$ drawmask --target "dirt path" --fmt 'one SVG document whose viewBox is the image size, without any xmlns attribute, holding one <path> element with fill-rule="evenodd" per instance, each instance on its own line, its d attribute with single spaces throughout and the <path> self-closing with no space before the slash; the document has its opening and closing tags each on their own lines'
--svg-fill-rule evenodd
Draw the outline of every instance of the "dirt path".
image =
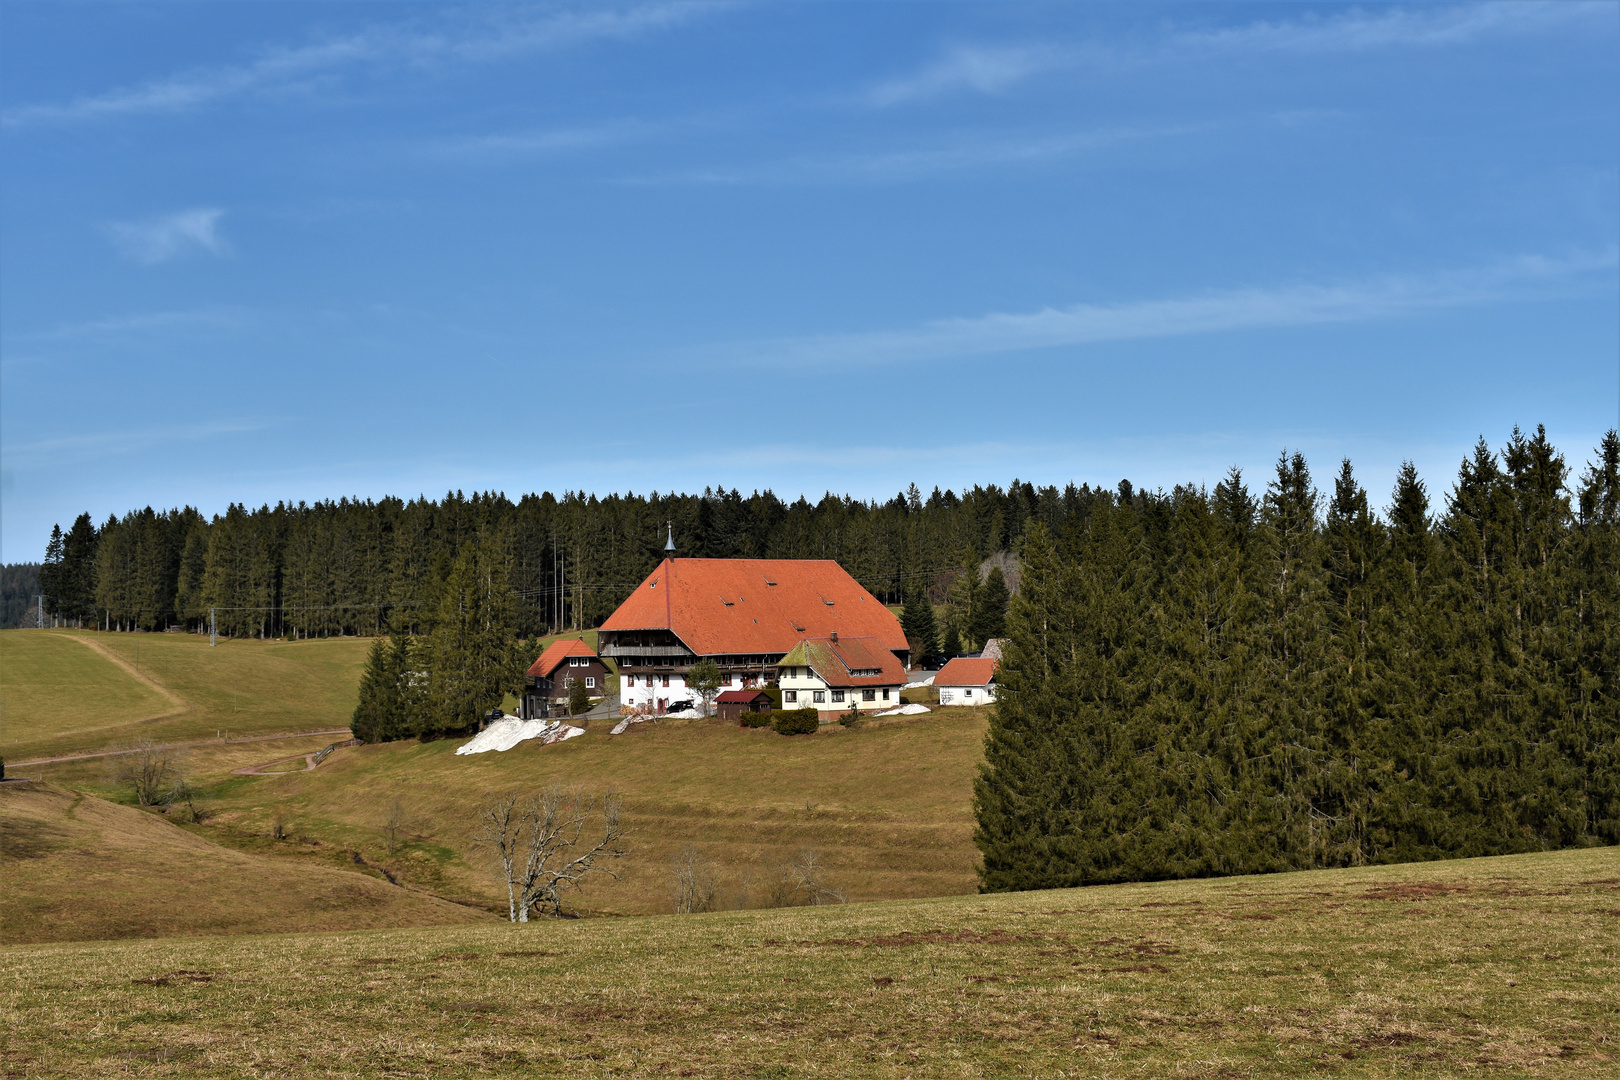
<svg viewBox="0 0 1620 1080">
<path fill-rule="evenodd" d="M 147 723 L 183 714 L 192 710 L 193 706 L 137 667 L 93 639 L 74 634 L 64 635 L 70 640 L 80 643 L 108 660 L 170 702 L 173 708 L 166 712 L 143 718 L 135 723 Z"/>
<path fill-rule="evenodd" d="M 219 739 L 206 739 L 159 745 L 158 749 L 180 749 L 201 746 L 230 745 L 297 738 L 333 735 L 352 735 L 350 728 Z M 8 762 L 7 768 L 48 764 L 113 756 L 128 753 L 127 749 L 86 753 L 28 761 Z"/>
<path fill-rule="evenodd" d="M 318 751 L 305 754 L 295 755 L 255 766 L 251 766 L 232 770 L 232 775 L 281 775 L 303 771 L 313 771 L 316 767 L 315 757 Z M 305 767 L 301 769 L 276 770 L 272 767 L 301 759 L 305 762 Z"/>
</svg>

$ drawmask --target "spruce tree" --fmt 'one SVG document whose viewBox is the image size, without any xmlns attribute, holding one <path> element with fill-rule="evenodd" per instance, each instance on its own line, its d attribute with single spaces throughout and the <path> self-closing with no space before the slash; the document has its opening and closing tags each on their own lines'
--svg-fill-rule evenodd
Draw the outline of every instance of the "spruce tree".
<svg viewBox="0 0 1620 1080">
<path fill-rule="evenodd" d="M 1002 637 L 1006 631 L 1006 622 L 1010 595 L 1005 583 L 1003 572 L 999 566 L 992 566 L 975 600 L 971 636 L 982 646 L 992 638 Z"/>
<path fill-rule="evenodd" d="M 374 637 L 359 686 L 358 702 L 351 721 L 351 728 L 356 738 L 368 743 L 386 741 L 400 706 L 399 680 L 391 656 L 390 642 L 384 637 Z"/>
<path fill-rule="evenodd" d="M 901 618 L 902 629 L 911 650 L 912 662 L 918 664 L 937 655 L 940 650 L 935 617 L 923 586 L 918 584 L 907 594 Z"/>
<path fill-rule="evenodd" d="M 446 578 L 430 643 L 431 670 L 422 736 L 427 738 L 474 729 L 487 711 L 521 686 L 521 646 L 516 634 L 516 602 L 508 578 L 508 537 L 492 531 L 476 541 L 465 541 Z"/>
</svg>

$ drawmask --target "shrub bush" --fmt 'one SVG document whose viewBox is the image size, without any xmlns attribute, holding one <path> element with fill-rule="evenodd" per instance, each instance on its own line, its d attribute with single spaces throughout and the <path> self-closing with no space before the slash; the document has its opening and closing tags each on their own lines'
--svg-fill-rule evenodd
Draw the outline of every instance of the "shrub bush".
<svg viewBox="0 0 1620 1080">
<path fill-rule="evenodd" d="M 749 729 L 771 726 L 773 713 L 769 711 L 759 712 L 751 712 L 745 711 L 738 716 L 740 725 Z"/>
<path fill-rule="evenodd" d="M 801 708 L 803 709 L 774 711 L 771 715 L 771 725 L 774 730 L 783 735 L 806 734 L 816 732 L 820 726 L 818 712 L 813 708 Z"/>
</svg>

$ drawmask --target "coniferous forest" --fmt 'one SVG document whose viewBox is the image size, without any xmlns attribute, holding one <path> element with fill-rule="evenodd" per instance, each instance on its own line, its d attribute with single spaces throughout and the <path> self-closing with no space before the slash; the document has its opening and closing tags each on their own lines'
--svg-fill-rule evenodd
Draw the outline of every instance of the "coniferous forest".
<svg viewBox="0 0 1620 1080">
<path fill-rule="evenodd" d="M 1284 455 L 1262 486 L 1233 471 L 1216 486 L 1155 491 L 1013 484 L 865 502 L 829 495 L 816 503 L 711 488 L 702 495 L 497 495 L 230 508 L 210 521 L 194 510 L 134 511 L 96 527 L 87 514 L 53 534 L 38 578 L 51 616 L 107 629 L 205 629 L 212 608 L 221 634 L 261 637 L 390 633 L 374 650 L 356 719 L 370 738 L 430 737 L 472 726 L 533 650 L 518 638 L 601 622 L 662 557 L 667 522 L 682 556 L 836 559 L 882 600 L 905 604 L 903 623 L 919 650 L 954 652 L 1006 634 L 1001 688 L 974 794 L 987 891 L 1491 854 L 1620 841 L 1620 442 L 1612 431 L 1577 475 L 1540 429 L 1493 450 L 1482 440 L 1438 498 L 1408 464 L 1383 506 L 1361 487 L 1348 460 L 1324 483 L 1300 455 Z M 1004 552 L 1021 574 L 964 572 Z"/>
<path fill-rule="evenodd" d="M 1620 841 L 1620 438 L 1610 431 L 1593 462 L 1576 478 L 1544 435 L 1515 432 L 1499 455 L 1481 441 L 1439 506 L 1411 467 L 1403 469 L 1387 509 L 1378 516 L 1347 461 L 1320 493 L 1302 457 L 1285 455 L 1261 491 L 1235 471 L 1213 489 L 1100 500 L 1059 527 L 1034 522 L 1022 544 L 1024 574 L 1010 614 L 1000 697 L 975 792 L 983 890 L 994 891 L 1497 854 Z"/>
</svg>

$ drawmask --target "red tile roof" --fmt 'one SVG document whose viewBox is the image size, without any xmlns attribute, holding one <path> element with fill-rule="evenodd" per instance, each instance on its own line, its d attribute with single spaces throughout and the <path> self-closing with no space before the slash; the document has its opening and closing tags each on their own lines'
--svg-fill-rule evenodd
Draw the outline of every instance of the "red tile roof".
<svg viewBox="0 0 1620 1080">
<path fill-rule="evenodd" d="M 833 560 L 674 559 L 664 561 L 601 626 L 601 630 L 669 629 L 697 655 L 748 654 L 783 654 L 807 637 L 873 637 L 888 650 L 905 650 L 909 647 L 897 617 Z"/>
<path fill-rule="evenodd" d="M 545 649 L 533 665 L 528 669 L 527 676 L 546 678 L 569 657 L 574 656 L 596 657 L 596 655 L 584 641 L 572 638 L 555 641 Z"/>
<path fill-rule="evenodd" d="M 934 686 L 981 686 L 989 684 L 998 667 L 998 661 L 993 658 L 957 658 L 949 661 L 934 677 Z"/>
<path fill-rule="evenodd" d="M 878 687 L 903 685 L 908 678 L 896 655 L 875 637 L 846 638 L 841 636 L 836 642 L 828 638 L 808 639 L 801 642 L 782 658 L 781 666 L 809 666 L 829 687 Z"/>
<path fill-rule="evenodd" d="M 716 699 L 716 703 L 751 703 L 763 697 L 769 700 L 769 695 L 757 690 L 728 690 L 719 694 Z"/>
</svg>

